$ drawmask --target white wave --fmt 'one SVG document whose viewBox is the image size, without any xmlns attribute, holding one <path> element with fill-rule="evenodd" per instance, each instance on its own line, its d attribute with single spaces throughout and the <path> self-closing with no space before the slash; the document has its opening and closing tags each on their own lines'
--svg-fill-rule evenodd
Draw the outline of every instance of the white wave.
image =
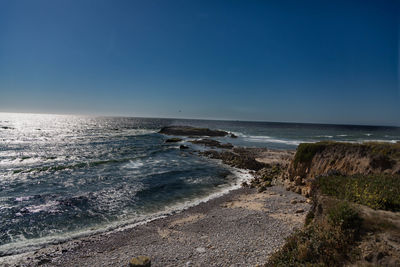
<svg viewBox="0 0 400 267">
<path fill-rule="evenodd" d="M 230 170 L 237 178 L 234 184 L 222 186 L 219 190 L 207 196 L 185 201 L 170 206 L 166 206 L 163 211 L 156 213 L 151 216 L 146 216 L 145 220 L 137 222 L 137 218 L 135 224 L 125 220 L 125 225 L 121 225 L 118 227 L 112 227 L 115 228 L 111 231 L 107 231 L 106 235 L 107 234 L 133 228 L 139 225 L 145 224 L 156 219 L 162 218 L 177 212 L 180 212 L 192 207 L 208 201 L 224 195 L 228 193 L 233 190 L 237 189 L 241 187 L 241 183 L 245 181 L 247 182 L 251 180 L 254 176 L 248 170 L 244 170 L 233 167 L 228 167 Z M 221 163 L 219 163 L 222 165 L 227 166 Z"/>
<path fill-rule="evenodd" d="M 314 137 L 321 138 L 333 138 L 333 136 L 329 135 L 318 135 L 320 136 L 316 136 Z"/>
<path fill-rule="evenodd" d="M 31 199 L 32 198 L 34 197 L 32 196 L 23 196 L 21 197 L 16 197 L 15 200 L 16 201 L 20 202 Z"/>
<path fill-rule="evenodd" d="M 340 137 L 345 137 L 349 135 L 346 134 L 343 134 L 339 135 L 336 136 Z"/>
<path fill-rule="evenodd" d="M 253 177 L 249 171 L 239 169 L 232 167 L 228 167 L 237 178 L 235 183 L 217 188 L 220 189 L 207 196 L 181 202 L 167 207 L 162 211 L 152 214 L 148 214 L 137 216 L 134 218 L 117 221 L 111 223 L 107 222 L 94 228 L 82 229 L 76 231 L 58 234 L 34 239 L 28 239 L 22 238 L 11 243 L 0 245 L 0 253 L 13 254 L 9 256 L 0 257 L 0 263 L 14 262 L 19 259 L 31 254 L 35 250 L 46 246 L 50 244 L 55 244 L 97 234 L 109 234 L 133 228 L 139 225 L 142 225 L 157 219 L 163 218 L 174 213 L 183 211 L 191 207 L 195 206 L 226 194 L 233 190 L 240 188 L 243 181 L 248 181 Z"/>
<path fill-rule="evenodd" d="M 130 161 L 126 164 L 124 166 L 125 168 L 132 169 L 138 169 L 144 165 L 145 164 L 141 161 L 137 160 L 138 161 L 131 161 L 133 160 Z"/>
<path fill-rule="evenodd" d="M 231 132 L 237 136 L 242 138 L 246 141 L 252 142 L 269 143 L 278 143 L 292 145 L 298 145 L 301 143 L 306 142 L 301 140 L 296 140 L 280 139 L 269 136 L 255 135 L 246 135 L 242 133 L 238 132 Z"/>
<path fill-rule="evenodd" d="M 50 201 L 44 204 L 28 206 L 29 207 L 24 208 L 24 210 L 26 210 L 30 212 L 31 213 L 37 213 L 43 211 L 49 212 L 50 213 L 54 213 L 59 211 L 57 207 L 59 203 L 60 202 L 54 201 Z"/>
<path fill-rule="evenodd" d="M 240 132 L 231 131 L 233 132 L 229 132 L 239 137 L 245 137 L 248 136 Z"/>
<path fill-rule="evenodd" d="M 355 140 L 338 140 L 335 142 L 346 143 L 359 143 L 359 144 L 367 142 L 371 142 L 388 143 L 395 143 L 400 142 L 400 140 L 390 140 L 374 139 L 376 140 L 368 139 L 359 139 Z"/>
<path fill-rule="evenodd" d="M 273 138 L 269 136 L 247 136 L 246 135 L 245 140 L 253 142 L 257 142 L 274 143 L 278 143 L 292 145 L 298 145 L 301 143 L 305 142 L 306 141 L 298 140 L 293 140 L 281 139 Z"/>
<path fill-rule="evenodd" d="M 143 129 L 126 129 L 128 130 L 124 130 L 121 132 L 125 135 L 133 136 L 138 135 L 144 135 L 153 133 L 157 132 L 155 130 Z"/>
<path fill-rule="evenodd" d="M 96 134 L 93 134 L 92 133 L 91 138 L 99 138 L 118 137 L 122 137 L 135 136 L 151 134 L 156 132 L 155 130 L 145 129 L 121 129 L 119 130 L 107 132 L 104 132 Z M 77 137 L 80 138 L 82 137 Z"/>
<path fill-rule="evenodd" d="M 369 139 L 363 139 L 361 140 L 360 140 L 355 141 L 361 143 L 366 142 L 374 142 L 389 143 L 395 143 L 400 142 L 400 140 L 394 140 L 396 139 L 391 140 L 387 140 L 377 139 L 373 140 Z"/>
</svg>

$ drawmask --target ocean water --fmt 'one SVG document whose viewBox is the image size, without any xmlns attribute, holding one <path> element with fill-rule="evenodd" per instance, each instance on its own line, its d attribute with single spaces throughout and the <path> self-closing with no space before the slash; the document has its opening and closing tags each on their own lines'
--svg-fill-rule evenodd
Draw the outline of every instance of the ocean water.
<svg viewBox="0 0 400 267">
<path fill-rule="evenodd" d="M 0 256 L 8 255 L 92 233 L 119 229 L 176 211 L 227 191 L 238 186 L 240 179 L 246 179 L 250 176 L 245 172 L 224 165 L 217 161 L 198 156 L 195 150 L 202 150 L 206 148 L 188 143 L 185 137 L 183 143 L 191 147 L 187 150 L 179 150 L 180 143 L 165 144 L 167 137 L 157 133 L 161 127 L 169 125 L 188 125 L 225 130 L 236 134 L 238 138 L 223 137 L 216 139 L 222 142 L 230 142 L 237 146 L 266 147 L 273 149 L 295 149 L 299 143 L 332 140 L 357 142 L 368 141 L 396 142 L 400 140 L 400 128 L 275 123 L 163 119 L 25 114 L 12 114 L 0 113 Z"/>
</svg>

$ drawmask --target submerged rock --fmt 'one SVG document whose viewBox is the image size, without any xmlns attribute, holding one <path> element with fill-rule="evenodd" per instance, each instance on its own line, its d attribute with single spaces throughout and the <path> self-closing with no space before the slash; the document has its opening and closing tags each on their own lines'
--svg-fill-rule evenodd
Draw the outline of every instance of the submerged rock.
<svg viewBox="0 0 400 267">
<path fill-rule="evenodd" d="M 150 267 L 151 265 L 151 261 L 149 257 L 145 256 L 137 256 L 139 257 L 132 258 L 129 263 L 129 267 Z"/>
<path fill-rule="evenodd" d="M 223 144 L 222 144 L 218 141 L 210 139 L 199 139 L 201 140 L 196 140 L 190 141 L 191 143 L 196 144 L 200 144 L 211 147 L 215 147 L 220 148 L 229 149 L 233 148 L 233 145 L 229 143 Z"/>
<path fill-rule="evenodd" d="M 218 130 L 211 130 L 207 128 L 199 128 L 188 126 L 166 126 L 168 127 L 163 127 L 158 133 L 170 135 L 192 136 L 220 136 L 220 137 L 229 135 L 227 134 L 229 133 L 224 131 Z"/>
<path fill-rule="evenodd" d="M 171 143 L 183 141 L 182 140 L 181 138 L 170 138 L 166 140 L 165 143 Z"/>
<path fill-rule="evenodd" d="M 189 147 L 185 145 L 180 145 L 180 149 L 188 149 Z"/>
<path fill-rule="evenodd" d="M 266 165 L 262 163 L 255 160 L 252 156 L 242 153 L 233 152 L 227 151 L 220 152 L 212 150 L 203 152 L 199 153 L 201 154 L 208 157 L 216 159 L 220 159 L 226 164 L 231 166 L 245 169 L 257 171 L 261 169 Z"/>
</svg>

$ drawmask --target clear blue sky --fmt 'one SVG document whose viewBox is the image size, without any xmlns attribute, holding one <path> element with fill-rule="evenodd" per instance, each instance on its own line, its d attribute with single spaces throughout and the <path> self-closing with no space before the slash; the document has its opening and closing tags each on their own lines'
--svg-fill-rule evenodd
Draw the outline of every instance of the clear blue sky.
<svg viewBox="0 0 400 267">
<path fill-rule="evenodd" d="M 0 112 L 68 113 L 137 116 L 307 122 L 400 125 L 399 58 L 399 1 L 392 0 L 326 1 L 322 0 L 230 1 L 169 1 L 35 0 L 0 0 Z"/>
</svg>

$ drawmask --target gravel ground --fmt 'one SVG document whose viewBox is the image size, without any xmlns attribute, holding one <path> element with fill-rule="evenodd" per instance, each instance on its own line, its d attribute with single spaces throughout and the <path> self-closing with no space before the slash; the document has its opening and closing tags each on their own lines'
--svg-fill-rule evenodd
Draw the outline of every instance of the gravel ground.
<svg viewBox="0 0 400 267">
<path fill-rule="evenodd" d="M 16 257 L 5 257 L 0 260 L 0 265 L 13 266 L 127 266 L 130 258 L 141 255 L 149 256 L 152 261 L 152 266 L 253 266 L 264 263 L 268 256 L 283 245 L 286 237 L 296 228 L 301 228 L 310 205 L 305 202 L 305 198 L 300 195 L 285 190 L 281 187 L 275 186 L 262 193 L 257 193 L 255 189 L 242 188 L 233 191 L 223 196 L 198 205 L 182 212 L 122 231 L 109 234 L 96 235 L 55 245 Z"/>
</svg>

